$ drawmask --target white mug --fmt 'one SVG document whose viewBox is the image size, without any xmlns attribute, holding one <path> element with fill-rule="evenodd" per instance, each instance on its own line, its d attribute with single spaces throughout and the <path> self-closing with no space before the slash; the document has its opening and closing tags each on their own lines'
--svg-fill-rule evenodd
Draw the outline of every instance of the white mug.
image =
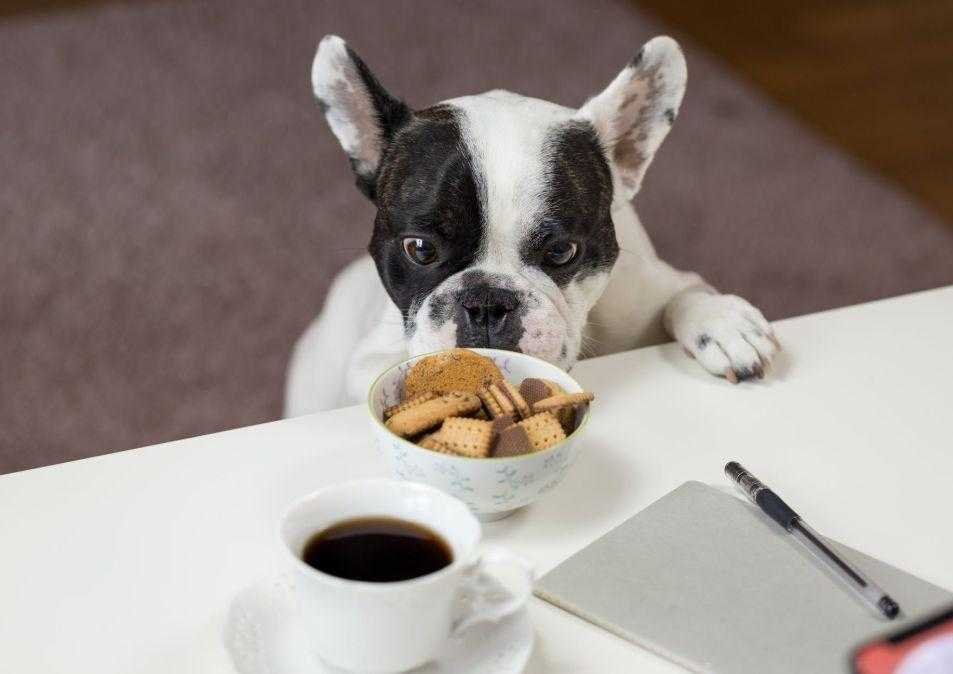
<svg viewBox="0 0 953 674">
<path fill-rule="evenodd" d="M 450 637 L 478 622 L 499 620 L 517 611 L 529 598 L 534 577 L 531 565 L 518 555 L 498 549 L 477 554 L 482 527 L 463 502 L 435 488 L 422 484 L 386 479 L 351 481 L 322 489 L 296 502 L 282 518 L 278 535 L 292 567 L 298 608 L 316 654 L 327 664 L 351 672 L 393 673 L 412 669 L 432 660 Z M 369 582 L 349 580 L 326 574 L 306 564 L 301 558 L 306 544 L 317 533 L 349 519 L 380 516 L 413 522 L 439 534 L 452 550 L 452 563 L 438 571 L 409 580 L 393 582 Z M 502 594 L 486 567 L 499 564 L 511 565 L 519 571 L 519 587 Z"/>
</svg>

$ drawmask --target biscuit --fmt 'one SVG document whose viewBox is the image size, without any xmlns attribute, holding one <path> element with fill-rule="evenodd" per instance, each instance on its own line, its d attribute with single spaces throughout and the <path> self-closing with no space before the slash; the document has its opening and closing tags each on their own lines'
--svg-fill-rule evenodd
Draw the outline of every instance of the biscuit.
<svg viewBox="0 0 953 674">
<path fill-rule="evenodd" d="M 489 456 L 494 436 L 492 422 L 472 418 L 452 417 L 446 419 L 438 432 L 433 437 L 436 441 L 456 454 L 473 458 L 484 458 Z"/>
<path fill-rule="evenodd" d="M 432 399 L 436 398 L 438 394 L 432 391 L 429 391 L 420 395 L 395 405 L 390 406 L 383 411 L 383 416 L 385 420 L 400 412 Z"/>
<path fill-rule="evenodd" d="M 559 384 L 551 380 L 536 378 L 526 378 L 520 385 L 520 392 L 531 406 L 543 399 L 560 394 L 567 393 Z M 575 425 L 575 410 L 571 406 L 554 412 L 567 434 L 573 432 Z"/>
<path fill-rule="evenodd" d="M 493 451 L 493 457 L 511 457 L 530 453 L 551 447 L 565 439 L 566 435 L 560 423 L 552 413 L 543 412 L 500 430 Z"/>
<path fill-rule="evenodd" d="M 472 393 L 454 391 L 423 402 L 395 414 L 384 423 L 388 429 L 402 437 L 413 436 L 435 427 L 449 417 L 472 414 L 481 407 L 480 399 Z"/>
<path fill-rule="evenodd" d="M 476 392 L 482 403 L 484 413 L 491 419 L 506 415 L 505 412 L 491 392 L 488 388 L 483 388 Z"/>
<path fill-rule="evenodd" d="M 515 424 L 515 418 L 511 415 L 502 415 L 493 419 L 491 423 L 494 436 L 498 435 L 507 428 Z"/>
<path fill-rule="evenodd" d="M 488 390 L 496 402 L 500 410 L 502 415 L 517 415 L 517 411 L 513 402 L 506 393 L 502 390 L 500 386 L 494 383 L 488 386 Z"/>
<path fill-rule="evenodd" d="M 493 452 L 493 457 L 510 457 L 530 453 L 534 451 L 533 446 L 529 438 L 525 428 L 517 424 L 513 424 L 501 431 L 497 437 Z"/>
<path fill-rule="evenodd" d="M 451 455 L 457 455 L 452 450 L 433 433 L 424 436 L 417 444 L 422 447 L 429 450 Z"/>
<path fill-rule="evenodd" d="M 551 447 L 565 439 L 566 435 L 557 418 L 551 412 L 541 412 L 522 421 L 518 425 L 524 429 L 535 452 Z"/>
<path fill-rule="evenodd" d="M 534 412 L 551 412 L 555 413 L 556 411 L 574 407 L 591 402 L 594 398 L 593 394 L 589 392 L 583 391 L 584 392 L 559 394 L 544 399 L 534 403 L 533 408 Z"/>
<path fill-rule="evenodd" d="M 503 415 L 504 413 L 499 404 L 488 388 L 485 387 L 476 392 L 482 403 L 482 411 L 488 418 L 493 419 Z"/>
<path fill-rule="evenodd" d="M 515 386 L 505 379 L 497 385 L 498 389 L 510 400 L 519 415 L 520 418 L 526 418 L 533 415 L 533 411 L 531 407 Z"/>
<path fill-rule="evenodd" d="M 537 378 L 526 378 L 521 383 L 519 387 L 519 392 L 530 405 L 543 399 L 561 393 L 565 393 L 564 389 L 556 383 L 548 380 Z"/>
<path fill-rule="evenodd" d="M 428 356 L 415 363 L 406 376 L 404 383 L 404 399 L 410 399 L 430 391 L 462 391 L 474 393 L 488 384 L 504 380 L 502 373 L 491 359 L 466 349 L 453 349 L 448 351 Z"/>
</svg>

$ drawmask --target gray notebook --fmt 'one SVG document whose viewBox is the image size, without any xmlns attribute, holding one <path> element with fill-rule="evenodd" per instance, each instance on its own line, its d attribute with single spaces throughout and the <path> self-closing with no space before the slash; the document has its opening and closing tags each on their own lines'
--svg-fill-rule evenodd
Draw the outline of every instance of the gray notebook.
<svg viewBox="0 0 953 674">
<path fill-rule="evenodd" d="M 904 615 L 891 622 L 876 617 L 871 610 L 841 587 L 835 579 L 774 522 L 743 501 L 698 482 L 687 482 L 562 563 L 537 583 L 536 595 L 620 636 L 695 671 L 737 674 L 842 674 L 850 670 L 848 660 L 852 649 L 865 639 L 897 628 L 953 600 L 953 594 L 831 540 L 832 547 L 881 585 L 900 604 Z"/>
</svg>

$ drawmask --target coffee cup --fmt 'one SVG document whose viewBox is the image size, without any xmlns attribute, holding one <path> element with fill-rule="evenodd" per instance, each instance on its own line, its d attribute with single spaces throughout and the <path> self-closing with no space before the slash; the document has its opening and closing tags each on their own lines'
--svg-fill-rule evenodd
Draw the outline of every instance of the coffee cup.
<svg viewBox="0 0 953 674">
<path fill-rule="evenodd" d="M 519 610 L 530 597 L 534 575 L 529 561 L 504 549 L 479 549 L 481 525 L 463 502 L 435 488 L 422 484 L 386 479 L 373 479 L 342 483 L 314 492 L 291 505 L 279 524 L 280 543 L 292 572 L 298 610 L 316 655 L 329 665 L 347 671 L 385 674 L 419 667 L 436 657 L 449 639 L 478 622 L 501 620 Z M 433 571 L 421 561 L 431 557 L 415 551 L 419 548 L 387 549 L 387 544 L 434 545 Z M 508 592 L 502 592 L 493 572 L 510 566 Z M 405 534 L 416 541 L 399 537 Z M 411 577 L 417 570 L 424 574 Z"/>
</svg>

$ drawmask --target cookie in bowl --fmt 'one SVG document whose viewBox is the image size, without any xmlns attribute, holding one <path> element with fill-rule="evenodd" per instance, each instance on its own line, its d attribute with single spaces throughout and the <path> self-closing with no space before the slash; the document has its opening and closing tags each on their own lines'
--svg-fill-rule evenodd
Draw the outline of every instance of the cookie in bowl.
<svg viewBox="0 0 953 674">
<path fill-rule="evenodd" d="M 378 445 L 395 476 L 436 486 L 464 500 L 477 515 L 485 521 L 504 517 L 557 487 L 579 452 L 577 441 L 586 424 L 594 396 L 558 367 L 525 354 L 489 349 L 454 349 L 412 358 L 385 371 L 371 387 L 369 406 Z"/>
</svg>

